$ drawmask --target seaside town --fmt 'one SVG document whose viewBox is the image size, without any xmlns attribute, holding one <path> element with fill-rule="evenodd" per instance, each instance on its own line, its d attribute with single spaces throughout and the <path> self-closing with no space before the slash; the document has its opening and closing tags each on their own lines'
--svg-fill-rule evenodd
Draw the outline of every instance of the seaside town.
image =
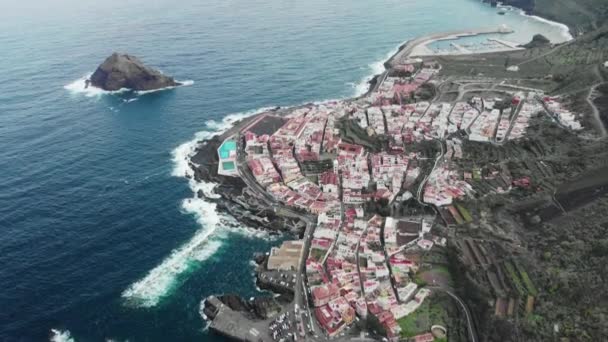
<svg viewBox="0 0 608 342">
<path fill-rule="evenodd" d="M 504 194 L 515 188 L 528 188 L 534 180 L 508 169 L 487 165 L 472 165 L 466 161 L 468 147 L 486 145 L 499 146 L 524 139 L 530 125 L 536 120 L 548 120 L 568 130 L 579 131 L 583 128 L 578 115 L 567 108 L 559 97 L 551 97 L 536 89 L 503 86 L 502 90 L 462 92 L 452 101 L 442 101 L 436 90 L 444 80 L 437 76 L 443 67 L 432 58 L 411 59 L 404 53 L 391 60 L 392 67 L 380 76 L 370 92 L 360 98 L 300 106 L 280 115 L 272 111 L 259 115 L 236 133 L 225 139 L 217 150 L 219 175 L 240 178 L 277 206 L 317 218 L 314 223 L 309 223 L 302 240 L 285 242 L 270 252 L 265 268 L 274 274 L 288 274 L 291 280 L 280 284 L 295 291 L 296 300 L 289 317 L 282 316 L 280 325 L 275 320 L 267 333 L 275 341 L 339 338 L 356 328 L 364 339 L 368 334 L 388 340 L 443 341 L 447 335 L 445 313 L 435 313 L 431 319 L 428 312 L 434 307 L 429 301 L 440 294 L 452 296 L 468 317 L 468 310 L 459 298 L 449 290 L 449 275 L 443 266 L 437 267 L 428 261 L 445 248 L 449 227 L 470 222 L 475 218 L 465 203 L 492 194 Z M 518 298 L 510 298 L 506 290 L 495 290 L 497 315 L 513 315 Z M 523 269 L 513 279 L 524 278 L 521 292 L 526 312 L 533 312 L 534 286 Z M 490 259 L 480 244 L 470 241 L 462 248 L 469 252 L 472 262 Z M 412 329 L 420 320 L 414 316 L 421 310 L 426 312 L 426 326 Z M 254 337 L 244 334 L 241 339 L 257 340 L 260 333 L 257 329 Z"/>
</svg>

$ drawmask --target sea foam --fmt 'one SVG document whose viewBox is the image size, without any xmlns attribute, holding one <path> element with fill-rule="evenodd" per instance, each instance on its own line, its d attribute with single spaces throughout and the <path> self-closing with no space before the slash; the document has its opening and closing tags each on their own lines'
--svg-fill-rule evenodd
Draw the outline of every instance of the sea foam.
<svg viewBox="0 0 608 342">
<path fill-rule="evenodd" d="M 68 330 L 64 330 L 64 331 L 56 329 L 51 329 L 51 334 L 50 341 L 53 342 L 75 342 L 74 338 L 73 338 Z"/>
<path fill-rule="evenodd" d="M 405 43 L 402 43 L 389 52 L 383 59 L 374 62 L 369 64 L 368 67 L 371 73 L 362 78 L 360 82 L 354 85 L 354 97 L 360 96 L 364 94 L 368 91 L 370 86 L 369 83 L 373 78 L 373 77 L 382 73 L 386 70 L 383 64 L 399 51 L 399 47 Z"/>
<path fill-rule="evenodd" d="M 113 94 L 118 94 L 123 93 L 129 91 L 128 89 L 124 88 L 114 91 L 108 91 L 92 86 L 86 87 L 86 80 L 89 79 L 92 73 L 90 73 L 64 86 L 64 88 L 72 93 L 77 94 L 82 94 L 88 97 L 97 97 L 102 95 Z"/>
<path fill-rule="evenodd" d="M 114 91 L 107 91 L 100 88 L 89 85 L 90 86 L 86 87 L 86 80 L 91 77 L 92 73 L 89 73 L 84 76 L 64 86 L 64 88 L 72 93 L 77 94 L 82 94 L 88 97 L 98 97 L 104 95 L 120 94 L 123 93 L 130 92 L 130 89 L 124 88 Z M 153 90 L 143 91 L 134 91 L 133 93 L 137 95 L 142 95 L 166 90 L 171 89 L 182 86 L 190 86 L 194 84 L 194 80 L 187 80 L 183 81 L 175 80 L 182 84 L 179 86 L 174 86 L 157 89 Z"/>
<path fill-rule="evenodd" d="M 182 208 L 183 212 L 194 216 L 200 227 L 189 241 L 176 249 L 157 266 L 150 271 L 140 280 L 129 286 L 122 294 L 127 304 L 142 307 L 154 307 L 174 289 L 179 285 L 180 276 L 188 273 L 200 262 L 206 260 L 212 256 L 221 248 L 224 241 L 229 237 L 229 233 L 236 233 L 251 237 L 267 237 L 267 233 L 254 230 L 250 228 L 245 229 L 231 216 L 218 212 L 215 203 L 210 200 L 219 197 L 214 191 L 216 184 L 208 182 L 197 182 L 193 177 L 193 172 L 189 164 L 189 159 L 195 152 L 200 141 L 222 133 L 231 127 L 234 122 L 247 117 L 268 110 L 264 108 L 256 111 L 228 115 L 221 122 L 209 121 L 206 125 L 209 130 L 196 133 L 194 139 L 184 143 L 173 150 L 173 157 L 174 167 L 171 175 L 178 177 L 188 177 L 193 196 L 182 201 Z M 199 190 L 205 196 L 198 198 Z"/>
<path fill-rule="evenodd" d="M 560 33 L 564 39 L 564 41 L 554 42 L 552 43 L 560 43 L 574 39 L 572 35 L 568 26 L 562 23 L 553 21 L 539 16 L 526 14 L 525 11 L 511 6 L 501 6 L 505 9 L 512 11 L 516 11 L 519 15 L 530 18 L 537 21 L 556 27 L 560 29 Z"/>
<path fill-rule="evenodd" d="M 574 39 L 574 38 L 570 32 L 570 30 L 568 26 L 562 23 L 557 22 L 546 19 L 538 16 L 532 15 L 528 15 L 524 13 L 522 13 L 522 15 L 527 16 L 533 19 L 547 24 L 553 26 L 558 27 L 562 36 L 567 41 Z M 560 43 L 562 42 L 557 42 Z"/>
</svg>

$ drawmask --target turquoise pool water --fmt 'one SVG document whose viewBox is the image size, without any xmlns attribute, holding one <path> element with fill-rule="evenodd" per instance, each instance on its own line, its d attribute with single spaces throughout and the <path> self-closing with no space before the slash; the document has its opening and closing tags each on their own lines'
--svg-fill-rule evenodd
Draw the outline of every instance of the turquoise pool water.
<svg viewBox="0 0 608 342">
<path fill-rule="evenodd" d="M 236 142 L 232 140 L 227 140 L 220 146 L 219 151 L 220 156 L 223 160 L 230 157 L 230 152 L 236 150 Z"/>
<path fill-rule="evenodd" d="M 231 171 L 235 169 L 235 163 L 231 161 L 229 162 L 224 162 L 223 165 L 223 169 L 227 171 Z"/>
</svg>

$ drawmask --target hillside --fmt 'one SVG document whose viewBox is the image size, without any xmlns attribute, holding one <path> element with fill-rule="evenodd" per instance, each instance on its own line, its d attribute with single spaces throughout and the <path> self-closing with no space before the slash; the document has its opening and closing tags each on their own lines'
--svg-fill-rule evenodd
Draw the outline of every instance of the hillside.
<svg viewBox="0 0 608 342">
<path fill-rule="evenodd" d="M 608 17 L 608 2 L 604 0 L 504 0 L 503 4 L 513 6 L 522 9 L 528 13 L 539 16 L 568 25 L 574 36 L 596 29 L 605 24 Z"/>
<path fill-rule="evenodd" d="M 459 292 L 470 308 L 481 341 L 604 341 L 608 335 L 608 296 L 604 289 L 608 276 L 608 215 L 608 141 L 605 136 L 608 123 L 608 68 L 604 65 L 608 60 L 608 0 L 507 0 L 506 3 L 523 9 L 529 13 L 567 24 L 575 37 L 572 41 L 558 45 L 542 44 L 540 37 L 525 50 L 479 55 L 443 56 L 434 59 L 443 66 L 439 75 L 445 79 L 494 83 L 493 91 L 514 87 L 539 89 L 550 95 L 560 96 L 571 110 L 578 113 L 587 133 L 569 134 L 548 122 L 537 122 L 531 128 L 529 137 L 524 141 L 501 146 L 481 147 L 470 144 L 465 146 L 474 164 L 503 163 L 515 173 L 528 175 L 537 183 L 528 189 L 515 189 L 507 196 L 485 196 L 482 201 L 463 203 L 480 221 L 457 226 L 451 246 L 452 269 Z M 512 305 L 504 300 L 504 292 L 529 300 L 515 305 L 515 314 L 509 314 Z M 469 258 L 471 253 L 480 252 L 481 259 Z M 521 309 L 533 304 L 534 309 L 527 312 Z"/>
</svg>

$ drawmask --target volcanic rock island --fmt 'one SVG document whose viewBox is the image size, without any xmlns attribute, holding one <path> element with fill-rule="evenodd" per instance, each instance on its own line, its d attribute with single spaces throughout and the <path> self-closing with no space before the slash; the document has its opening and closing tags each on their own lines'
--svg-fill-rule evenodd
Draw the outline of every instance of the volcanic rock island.
<svg viewBox="0 0 608 342">
<path fill-rule="evenodd" d="M 178 86 L 182 84 L 177 82 L 172 78 L 163 74 L 157 70 L 145 66 L 137 57 L 126 54 L 113 53 L 100 65 L 87 81 L 87 86 L 89 85 L 109 91 L 116 91 L 122 89 L 127 89 L 137 91 L 148 91 Z"/>
</svg>

